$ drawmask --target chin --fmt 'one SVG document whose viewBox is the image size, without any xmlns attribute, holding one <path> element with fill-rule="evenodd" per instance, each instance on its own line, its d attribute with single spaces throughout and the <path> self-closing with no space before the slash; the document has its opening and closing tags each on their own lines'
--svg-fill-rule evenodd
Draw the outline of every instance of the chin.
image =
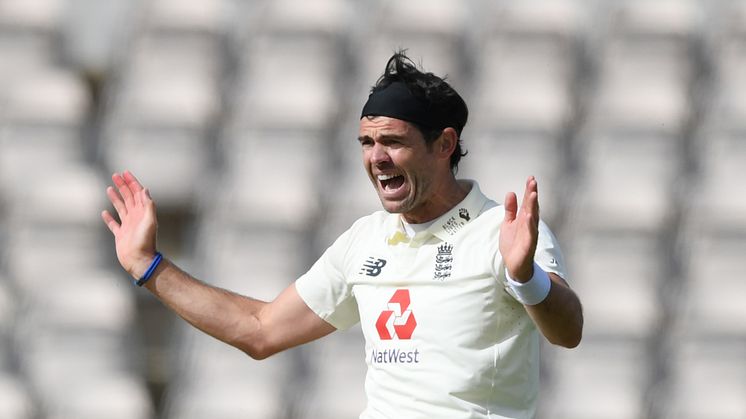
<svg viewBox="0 0 746 419">
<path fill-rule="evenodd" d="M 389 213 L 400 213 L 402 212 L 400 207 L 395 205 L 390 205 L 384 204 L 382 205 L 384 210 Z"/>
<path fill-rule="evenodd" d="M 381 199 L 381 203 L 383 208 L 386 212 L 393 213 L 400 213 L 404 212 L 403 207 L 400 203 L 396 202 L 384 201 L 386 200 Z"/>
</svg>

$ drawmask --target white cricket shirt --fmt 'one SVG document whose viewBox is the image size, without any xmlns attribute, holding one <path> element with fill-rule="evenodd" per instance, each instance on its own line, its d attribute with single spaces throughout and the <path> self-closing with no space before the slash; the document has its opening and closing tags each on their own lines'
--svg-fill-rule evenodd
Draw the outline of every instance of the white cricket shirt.
<svg viewBox="0 0 746 419">
<path fill-rule="evenodd" d="M 403 230 L 400 215 L 381 211 L 357 220 L 296 283 L 297 292 L 313 311 L 338 329 L 347 328 L 360 321 L 366 342 L 365 357 L 368 368 L 365 386 L 368 404 L 360 419 L 447 418 L 532 418 L 535 414 L 539 383 L 539 333 L 524 307 L 507 291 L 501 255 L 498 250 L 499 231 L 505 209 L 483 195 L 474 181 L 467 181 L 472 189 L 463 201 L 438 219 L 428 228 L 409 238 Z M 535 262 L 545 270 L 566 278 L 563 259 L 555 238 L 544 223 L 540 223 Z"/>
</svg>

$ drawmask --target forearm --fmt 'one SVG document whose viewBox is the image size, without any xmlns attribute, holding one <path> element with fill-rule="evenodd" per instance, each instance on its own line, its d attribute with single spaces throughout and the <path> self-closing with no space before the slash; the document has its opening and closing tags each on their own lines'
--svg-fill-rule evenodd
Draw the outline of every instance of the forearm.
<svg viewBox="0 0 746 419">
<path fill-rule="evenodd" d="M 542 333 L 551 343 L 569 348 L 576 347 L 580 342 L 582 337 L 583 317 L 581 304 L 578 297 L 565 281 L 555 274 L 549 274 L 552 283 L 550 291 L 545 300 L 538 304 L 525 306 L 528 313 Z"/>
<path fill-rule="evenodd" d="M 268 356 L 260 315 L 267 303 L 262 301 L 239 295 L 226 290 L 209 285 L 194 278 L 164 258 L 152 277 L 144 286 L 164 304 L 189 323 L 200 330 L 249 354 L 252 358 L 264 358 Z"/>
<path fill-rule="evenodd" d="M 167 260 L 155 261 L 156 251 L 157 222 L 155 205 L 149 193 L 130 172 L 112 174 L 112 179 L 118 189 L 107 187 L 107 194 L 119 217 L 119 221 L 108 211 L 101 211 L 102 219 L 114 236 L 118 261 L 125 270 L 136 279 L 146 277 L 154 263 L 157 267 L 144 286 L 166 305 L 193 326 L 218 339 L 239 348 L 254 358 L 261 359 L 280 351 L 321 337 L 335 331 L 334 327 L 327 323 L 308 307 L 293 285 L 289 286 L 271 303 L 261 301 L 233 293 L 198 281 Z"/>
</svg>

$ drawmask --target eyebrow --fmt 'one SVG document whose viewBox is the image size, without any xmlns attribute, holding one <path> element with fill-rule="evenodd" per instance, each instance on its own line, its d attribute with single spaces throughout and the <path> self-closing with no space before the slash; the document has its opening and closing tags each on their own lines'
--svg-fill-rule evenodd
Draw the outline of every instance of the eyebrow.
<svg viewBox="0 0 746 419">
<path fill-rule="evenodd" d="M 391 134 L 393 135 L 383 135 L 381 136 L 381 140 L 385 141 L 386 140 L 398 140 L 400 141 L 405 139 L 406 137 L 402 135 L 395 135 Z M 358 137 L 358 142 L 362 142 L 365 140 L 375 140 L 371 137 L 366 135 L 367 136 L 362 136 Z"/>
</svg>

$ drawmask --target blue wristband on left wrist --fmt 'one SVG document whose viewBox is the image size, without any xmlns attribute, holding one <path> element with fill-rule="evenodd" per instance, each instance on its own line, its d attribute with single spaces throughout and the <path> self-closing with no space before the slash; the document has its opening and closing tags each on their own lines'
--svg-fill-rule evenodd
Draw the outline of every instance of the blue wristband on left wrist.
<svg viewBox="0 0 746 419">
<path fill-rule="evenodd" d="M 157 251 L 153 260 L 143 276 L 134 283 L 138 286 L 143 286 L 151 277 L 162 260 L 163 258 L 162 254 Z"/>
</svg>

